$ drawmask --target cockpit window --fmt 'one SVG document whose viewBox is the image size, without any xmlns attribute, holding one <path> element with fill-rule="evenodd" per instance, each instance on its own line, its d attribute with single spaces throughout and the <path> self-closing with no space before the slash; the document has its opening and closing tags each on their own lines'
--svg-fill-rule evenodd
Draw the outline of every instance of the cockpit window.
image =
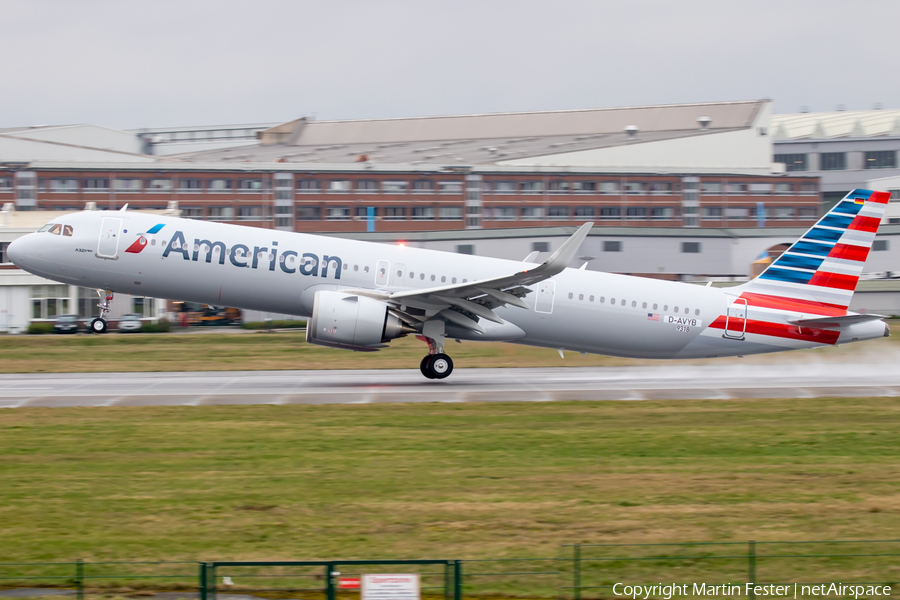
<svg viewBox="0 0 900 600">
<path fill-rule="evenodd" d="M 60 235 L 62 230 L 62 224 L 55 224 L 50 228 L 49 232 L 52 234 L 56 235 Z"/>
<path fill-rule="evenodd" d="M 63 236 L 72 236 L 73 234 L 73 227 L 69 225 L 64 225 L 63 230 Z"/>
<path fill-rule="evenodd" d="M 54 224 L 50 223 L 51 224 L 47 224 L 39 229 L 38 232 L 44 232 L 48 231 L 52 228 Z"/>
</svg>

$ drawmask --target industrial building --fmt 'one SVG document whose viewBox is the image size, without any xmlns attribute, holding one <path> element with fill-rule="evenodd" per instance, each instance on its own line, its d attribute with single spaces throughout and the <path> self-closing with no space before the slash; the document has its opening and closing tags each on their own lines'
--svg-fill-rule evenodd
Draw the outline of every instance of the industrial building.
<svg viewBox="0 0 900 600">
<path fill-rule="evenodd" d="M 589 220 L 597 223 L 578 260 L 593 269 L 675 279 L 749 277 L 756 262 L 776 253 L 818 218 L 821 208 L 820 170 L 801 169 L 780 150 L 787 144 L 801 144 L 801 129 L 771 111 L 771 101 L 754 101 L 456 116 L 327 121 L 304 118 L 289 122 L 118 131 L 92 125 L 0 129 L 0 263 L 4 261 L 2 244 L 43 224 L 22 225 L 27 212 L 122 208 L 177 212 L 181 217 L 389 242 L 402 239 L 419 246 L 522 260 L 531 251 L 551 252 L 571 228 Z M 898 262 L 900 227 L 885 226 L 867 270 L 889 273 Z M 0 287 L 50 285 L 25 280 L 12 265 L 0 265 Z M 69 310 L 81 312 L 91 291 L 57 290 Z M 49 318 L 49 303 L 32 304 L 28 319 Z M 143 314 L 160 315 L 164 303 L 140 300 Z M 47 290 L 28 290 L 30 300 L 50 300 Z M 16 328 L 24 324 L 18 302 Z M 807 157 L 806 167 L 820 164 Z"/>
</svg>

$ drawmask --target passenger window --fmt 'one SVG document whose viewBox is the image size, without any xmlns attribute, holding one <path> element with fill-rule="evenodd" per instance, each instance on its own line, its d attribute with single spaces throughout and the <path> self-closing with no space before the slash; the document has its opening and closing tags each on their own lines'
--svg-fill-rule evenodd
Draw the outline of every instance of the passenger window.
<svg viewBox="0 0 900 600">
<path fill-rule="evenodd" d="M 431 281 L 435 281 L 436 277 L 433 273 L 430 277 Z"/>
<path fill-rule="evenodd" d="M 425 279 L 425 275 L 426 274 L 422 273 L 420 275 L 420 280 L 424 280 Z"/>
<path fill-rule="evenodd" d="M 602 297 L 601 295 L 600 299 L 600 303 L 605 303 L 605 297 Z"/>
<path fill-rule="evenodd" d="M 652 310 L 657 310 L 658 306 L 657 302 L 656 304 L 655 302 L 652 307 L 654 309 Z"/>
<path fill-rule="evenodd" d="M 626 305 L 626 300 L 624 299 L 621 300 L 621 305 L 624 306 Z"/>
<path fill-rule="evenodd" d="M 695 315 L 699 316 L 700 312 L 699 309 L 695 309 Z"/>
<path fill-rule="evenodd" d="M 457 280 L 456 276 L 455 278 L 454 276 L 451 281 L 453 283 L 451 284 L 456 284 Z"/>
<path fill-rule="evenodd" d="M 646 309 L 647 307 L 647 303 L 645 302 L 642 303 L 642 308 Z"/>
<path fill-rule="evenodd" d="M 636 307 L 637 304 L 636 301 L 632 301 L 632 307 Z"/>
<path fill-rule="evenodd" d="M 615 306 L 616 300 L 615 298 L 611 298 L 611 304 Z"/>
<path fill-rule="evenodd" d="M 66 236 L 71 237 L 73 234 L 73 227 L 69 225 L 64 225 L 63 232 L 63 236 Z"/>
<path fill-rule="evenodd" d="M 584 296 L 583 294 L 579 294 L 579 300 L 583 302 Z"/>
<path fill-rule="evenodd" d="M 569 300 L 570 299 L 573 299 L 574 296 L 573 293 L 570 292 L 568 295 Z"/>
<path fill-rule="evenodd" d="M 356 272 L 359 270 L 359 266 L 358 265 L 354 265 L 353 269 L 355 273 Z"/>
<path fill-rule="evenodd" d="M 668 311 L 668 305 L 664 305 L 663 308 L 664 311 Z"/>
<path fill-rule="evenodd" d="M 409 274 L 409 278 L 412 279 L 414 278 L 414 272 L 410 271 Z"/>
<path fill-rule="evenodd" d="M 673 309 L 676 314 L 679 310 L 678 306 L 674 306 Z"/>
<path fill-rule="evenodd" d="M 367 266 L 364 267 L 364 272 L 367 273 L 369 272 L 369 267 Z"/>
<path fill-rule="evenodd" d="M 466 283 L 467 281 L 467 280 L 465 277 L 462 281 L 462 283 Z"/>
<path fill-rule="evenodd" d="M 685 307 L 684 312 L 685 314 L 689 314 L 689 308 Z"/>
<path fill-rule="evenodd" d="M 589 298 L 589 301 L 592 302 L 594 301 L 594 297 L 592 294 Z"/>
<path fill-rule="evenodd" d="M 60 234 L 62 230 L 62 225 L 60 224 L 55 224 L 50 228 L 49 232 L 52 234 L 56 235 L 60 235 Z"/>
<path fill-rule="evenodd" d="M 400 277 L 402 277 L 402 271 L 400 270 L 397 271 L 397 276 Z"/>
<path fill-rule="evenodd" d="M 441 282 L 443 283 L 446 282 L 446 276 L 442 276 L 441 278 Z"/>
</svg>

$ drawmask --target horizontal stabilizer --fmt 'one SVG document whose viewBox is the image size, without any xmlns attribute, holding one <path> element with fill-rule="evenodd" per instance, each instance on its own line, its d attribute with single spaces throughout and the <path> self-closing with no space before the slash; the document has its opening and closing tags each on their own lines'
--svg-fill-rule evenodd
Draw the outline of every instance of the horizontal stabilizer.
<svg viewBox="0 0 900 600">
<path fill-rule="evenodd" d="M 847 327 L 857 323 L 889 318 L 883 315 L 869 314 L 854 314 L 850 315 L 831 317 L 820 317 L 788 321 L 792 324 L 800 326 L 813 327 L 840 328 Z"/>
</svg>

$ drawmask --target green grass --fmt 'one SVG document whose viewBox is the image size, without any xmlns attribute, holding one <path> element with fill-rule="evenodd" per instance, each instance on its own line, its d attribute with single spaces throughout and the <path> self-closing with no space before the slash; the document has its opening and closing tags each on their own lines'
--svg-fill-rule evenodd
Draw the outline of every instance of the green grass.
<svg viewBox="0 0 900 600">
<path fill-rule="evenodd" d="M 416 368 L 427 351 L 425 344 L 411 337 L 394 340 L 386 350 L 370 353 L 357 353 L 306 344 L 304 331 L 234 333 L 220 332 L 158 335 L 122 334 L 89 335 L 5 336 L 0 344 L 0 373 L 61 372 L 226 371 L 241 370 Z M 453 357 L 456 368 L 505 367 L 591 366 L 659 364 L 659 361 L 627 359 L 593 355 L 582 357 L 577 352 L 567 352 L 564 359 L 560 359 L 556 350 L 501 343 L 467 342 L 459 344 L 448 340 L 446 351 Z M 787 359 L 800 362 L 835 360 L 859 362 L 884 362 L 886 353 L 895 351 L 899 337 L 893 337 L 829 348 L 729 359 L 678 361 L 696 363 L 751 362 L 780 363 Z"/>
<path fill-rule="evenodd" d="M 895 399 L 803 399 L 799 400 L 529 403 L 45 409 L 20 408 L 0 412 L 0 556 L 4 562 L 91 560 L 232 560 L 362 558 L 455 558 L 558 557 L 560 544 L 895 538 L 900 530 L 900 467 L 896 427 L 900 409 Z M 721 578 L 747 572 L 744 560 L 722 565 L 680 560 L 586 566 L 585 580 L 600 582 L 611 573 L 637 581 L 657 581 L 698 572 Z M 814 563 L 817 578 L 900 577 L 896 567 L 872 559 Z M 552 594 L 557 578 L 473 578 L 471 591 Z M 810 576 L 810 562 L 760 560 L 761 580 Z"/>
</svg>

